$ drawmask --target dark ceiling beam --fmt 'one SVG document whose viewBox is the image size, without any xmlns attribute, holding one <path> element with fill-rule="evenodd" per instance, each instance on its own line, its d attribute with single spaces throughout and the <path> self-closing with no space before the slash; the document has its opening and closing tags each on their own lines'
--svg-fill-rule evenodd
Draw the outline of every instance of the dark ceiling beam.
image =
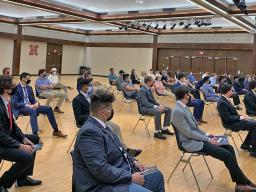
<svg viewBox="0 0 256 192">
<path fill-rule="evenodd" d="M 64 16 L 65 17 L 49 18 L 43 18 L 27 19 L 19 19 L 18 22 L 20 24 L 35 24 L 52 23 L 59 23 L 76 22 L 81 22 L 85 20 L 81 19 L 80 19 L 72 17 Z"/>
<path fill-rule="evenodd" d="M 191 34 L 206 33 L 245 33 L 247 32 L 243 30 L 238 28 L 225 28 L 223 29 L 194 29 L 186 30 L 182 29 L 176 30 L 162 30 L 159 32 L 161 35 L 170 34 L 184 34 L 184 33 L 188 34 L 193 33 Z"/>
<path fill-rule="evenodd" d="M 17 24 L 18 20 L 15 18 L 3 16 L 0 16 L 0 22 L 6 23 Z"/>
</svg>

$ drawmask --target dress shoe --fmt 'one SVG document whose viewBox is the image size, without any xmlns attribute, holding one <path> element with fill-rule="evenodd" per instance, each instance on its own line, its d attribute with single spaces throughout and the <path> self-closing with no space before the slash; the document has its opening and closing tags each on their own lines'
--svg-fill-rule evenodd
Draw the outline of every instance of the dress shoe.
<svg viewBox="0 0 256 192">
<path fill-rule="evenodd" d="M 242 144 L 240 147 L 241 150 L 246 151 L 250 151 L 251 147 L 251 146 L 246 145 Z"/>
<path fill-rule="evenodd" d="M 65 100 L 67 103 L 71 103 L 71 102 L 69 99 L 65 99 Z"/>
<path fill-rule="evenodd" d="M 250 157 L 256 158 L 256 152 L 252 152 L 251 150 L 250 155 Z"/>
<path fill-rule="evenodd" d="M 235 192 L 250 192 L 248 191 L 252 192 L 256 192 L 256 188 L 249 185 L 236 185 L 235 190 Z"/>
<path fill-rule="evenodd" d="M 62 133 L 62 132 L 58 130 L 59 131 L 55 131 L 53 132 L 53 136 L 60 137 L 64 137 L 62 138 L 67 137 L 67 135 Z"/>
<path fill-rule="evenodd" d="M 75 89 L 69 86 L 67 88 L 71 90 Z"/>
<path fill-rule="evenodd" d="M 199 122 L 202 123 L 207 123 L 207 121 L 205 121 L 202 119 L 200 119 Z"/>
<path fill-rule="evenodd" d="M 236 109 L 238 110 L 242 110 L 243 108 L 239 106 L 237 106 Z"/>
<path fill-rule="evenodd" d="M 0 188 L 0 192 L 9 192 L 7 188 L 1 186 Z"/>
<path fill-rule="evenodd" d="M 160 139 L 165 140 L 166 138 L 167 137 L 162 134 L 158 132 L 159 133 L 154 133 L 154 137 Z"/>
<path fill-rule="evenodd" d="M 173 135 L 175 134 L 168 129 L 164 130 L 161 130 L 161 133 L 167 135 Z"/>
<path fill-rule="evenodd" d="M 18 187 L 27 186 L 36 186 L 41 185 L 42 181 L 40 180 L 36 180 L 29 177 L 25 177 L 27 178 L 21 180 L 17 180 L 17 185 Z"/>
<path fill-rule="evenodd" d="M 197 124 L 200 125 L 201 125 L 201 123 L 198 119 Z"/>
<path fill-rule="evenodd" d="M 61 111 L 59 107 L 55 107 L 54 110 L 54 112 L 60 113 L 64 113 L 65 112 Z"/>
<path fill-rule="evenodd" d="M 127 152 L 128 154 L 133 157 L 136 157 L 140 155 L 142 151 L 141 149 L 129 149 L 128 147 Z"/>
</svg>

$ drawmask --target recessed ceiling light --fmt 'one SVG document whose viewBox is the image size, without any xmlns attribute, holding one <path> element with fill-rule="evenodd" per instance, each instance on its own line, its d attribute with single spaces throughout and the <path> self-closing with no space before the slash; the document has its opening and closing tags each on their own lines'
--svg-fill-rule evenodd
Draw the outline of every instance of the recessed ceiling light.
<svg viewBox="0 0 256 192">
<path fill-rule="evenodd" d="M 144 0 L 136 0 L 136 3 L 141 4 L 145 3 L 144 2 Z"/>
</svg>

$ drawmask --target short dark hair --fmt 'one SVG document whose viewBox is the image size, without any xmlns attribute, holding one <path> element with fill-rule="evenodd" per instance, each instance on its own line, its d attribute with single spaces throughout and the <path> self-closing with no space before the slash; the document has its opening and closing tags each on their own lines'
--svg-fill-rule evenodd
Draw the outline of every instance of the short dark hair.
<svg viewBox="0 0 256 192">
<path fill-rule="evenodd" d="M 45 72 L 47 70 L 43 69 L 39 69 L 38 74 L 39 76 Z"/>
<path fill-rule="evenodd" d="M 224 94 L 228 93 L 232 88 L 232 85 L 226 83 L 222 85 L 221 89 L 221 93 Z"/>
<path fill-rule="evenodd" d="M 26 76 L 30 76 L 32 75 L 26 72 L 24 72 L 20 74 L 20 80 L 23 80 L 21 79 L 28 77 Z"/>
<path fill-rule="evenodd" d="M 184 98 L 186 94 L 188 94 L 190 92 L 188 87 L 184 85 L 180 86 L 180 87 L 176 89 L 175 94 L 176 100 L 180 100 Z"/>
<path fill-rule="evenodd" d="M 177 78 L 179 80 L 180 80 L 185 77 L 187 76 L 183 73 L 178 73 Z"/>
<path fill-rule="evenodd" d="M 125 79 L 129 77 L 129 74 L 124 74 L 123 77 L 123 79 Z"/>
<path fill-rule="evenodd" d="M 233 79 L 238 79 L 240 77 L 237 75 L 233 77 L 235 78 Z"/>
<path fill-rule="evenodd" d="M 124 74 L 124 72 L 125 71 L 121 70 L 120 69 L 119 74 Z"/>
<path fill-rule="evenodd" d="M 13 81 L 12 83 L 13 78 L 10 76 L 4 75 L 0 75 L 0 94 L 3 94 L 4 92 L 4 90 L 9 90 L 13 88 L 14 86 Z"/>
<path fill-rule="evenodd" d="M 203 78 L 204 83 L 208 81 L 209 81 L 210 77 L 208 76 L 207 76 Z"/>
<path fill-rule="evenodd" d="M 251 80 L 250 82 L 249 80 L 249 84 L 248 87 L 249 85 L 249 90 L 254 90 L 256 87 L 256 80 Z"/>
<path fill-rule="evenodd" d="M 151 77 L 153 76 L 147 75 L 144 77 L 144 83 L 146 84 L 151 81 L 153 81 L 155 80 Z"/>
<path fill-rule="evenodd" d="M 91 96 L 90 109 L 91 112 L 96 112 L 102 108 L 107 106 L 115 101 L 115 97 L 113 93 L 105 89 L 99 89 L 94 92 L 93 92 Z"/>
<path fill-rule="evenodd" d="M 79 82 L 79 83 L 81 87 L 85 85 L 88 85 L 92 82 L 88 79 L 81 79 Z"/>
<path fill-rule="evenodd" d="M 114 67 L 113 69 L 111 66 L 110 71 L 114 70 Z"/>
</svg>

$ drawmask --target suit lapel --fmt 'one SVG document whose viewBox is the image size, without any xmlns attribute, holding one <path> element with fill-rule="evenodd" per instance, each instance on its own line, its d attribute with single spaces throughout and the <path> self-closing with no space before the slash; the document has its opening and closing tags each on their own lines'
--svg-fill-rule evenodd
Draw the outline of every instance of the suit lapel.
<svg viewBox="0 0 256 192">
<path fill-rule="evenodd" d="M 0 96 L 0 105 L 2 109 L 5 113 L 6 117 L 9 119 L 7 110 L 5 106 L 4 102 Z"/>
</svg>

